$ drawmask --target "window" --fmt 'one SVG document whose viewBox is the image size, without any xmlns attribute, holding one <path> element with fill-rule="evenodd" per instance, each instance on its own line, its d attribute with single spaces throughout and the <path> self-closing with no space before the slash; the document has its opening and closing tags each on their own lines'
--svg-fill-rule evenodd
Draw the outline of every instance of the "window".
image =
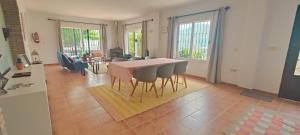
<svg viewBox="0 0 300 135">
<path fill-rule="evenodd" d="M 295 69 L 294 75 L 295 75 L 299 76 L 300 74 L 300 54 L 299 52 L 298 58 Z"/>
<path fill-rule="evenodd" d="M 85 53 L 89 53 L 92 51 L 102 50 L 101 49 L 101 34 L 100 30 L 90 29 L 71 28 L 69 27 L 61 27 L 61 31 L 62 47 L 64 53 L 66 53 L 71 56 L 76 55 L 82 56 Z"/>
<path fill-rule="evenodd" d="M 188 58 L 200 60 L 207 60 L 208 58 L 208 52 L 210 35 L 211 25 L 211 21 L 209 20 L 200 20 L 202 21 L 198 21 L 183 23 L 179 23 L 177 30 L 177 47 L 176 56 L 180 58 Z"/>
<path fill-rule="evenodd" d="M 142 36 L 141 32 L 127 32 L 128 43 L 127 44 L 127 50 L 126 48 L 127 52 L 125 53 L 132 55 L 132 56 L 136 56 L 138 57 L 142 56 L 142 52 L 141 39 L 142 41 L 141 36 Z"/>
</svg>

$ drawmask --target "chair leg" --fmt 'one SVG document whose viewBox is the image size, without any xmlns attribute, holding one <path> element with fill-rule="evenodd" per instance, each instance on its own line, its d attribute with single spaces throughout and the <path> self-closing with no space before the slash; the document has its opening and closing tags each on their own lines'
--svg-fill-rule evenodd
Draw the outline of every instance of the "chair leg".
<svg viewBox="0 0 300 135">
<path fill-rule="evenodd" d="M 176 92 L 178 89 L 178 75 L 176 75 Z"/>
<path fill-rule="evenodd" d="M 114 85 L 115 82 L 116 78 L 116 77 L 113 77 L 112 82 L 111 88 L 112 87 L 113 89 Z"/>
<path fill-rule="evenodd" d="M 121 83 L 120 79 L 118 79 L 119 83 L 118 91 L 119 90 L 120 92 Z"/>
<path fill-rule="evenodd" d="M 162 82 L 161 87 L 162 89 L 164 85 L 164 78 L 162 78 Z"/>
<path fill-rule="evenodd" d="M 144 89 L 144 83 L 143 81 L 142 92 L 141 90 L 140 102 L 142 102 Z"/>
<path fill-rule="evenodd" d="M 174 83 L 172 77 L 169 78 L 172 86 L 173 92 L 175 92 Z"/>
<path fill-rule="evenodd" d="M 176 74 L 173 81 L 175 81 L 172 83 L 175 83 L 176 79 Z"/>
<path fill-rule="evenodd" d="M 148 87 L 148 83 L 146 81 L 146 92 L 147 94 Z"/>
<path fill-rule="evenodd" d="M 149 90 L 150 92 L 153 88 L 153 85 L 152 84 Z"/>
<path fill-rule="evenodd" d="M 165 82 L 164 84 L 164 79 L 166 78 L 162 78 L 162 82 L 161 87 L 162 91 L 161 92 L 161 96 L 163 96 L 164 86 Z"/>
<path fill-rule="evenodd" d="M 131 94 L 132 97 L 134 93 L 138 84 L 138 81 L 136 81 L 135 86 L 134 84 L 133 90 Z"/>
<path fill-rule="evenodd" d="M 166 87 L 167 83 L 170 79 L 171 78 L 167 78 L 166 83 L 165 81 L 164 87 Z"/>
<path fill-rule="evenodd" d="M 183 75 L 183 79 L 185 84 L 185 88 L 187 88 L 187 83 L 185 75 Z"/>
<path fill-rule="evenodd" d="M 132 86 L 133 88 L 134 86 L 134 84 L 132 80 L 130 82 Z"/>
<path fill-rule="evenodd" d="M 159 97 L 158 94 L 155 83 L 155 82 L 156 81 L 152 82 L 152 86 L 153 86 L 157 99 Z"/>
</svg>

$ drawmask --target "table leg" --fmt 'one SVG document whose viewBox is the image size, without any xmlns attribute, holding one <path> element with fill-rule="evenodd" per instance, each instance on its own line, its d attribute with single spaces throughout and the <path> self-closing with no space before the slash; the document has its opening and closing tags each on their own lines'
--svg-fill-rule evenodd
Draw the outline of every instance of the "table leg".
<svg viewBox="0 0 300 135">
<path fill-rule="evenodd" d="M 118 79 L 119 83 L 118 91 L 119 90 L 120 91 L 121 86 L 121 82 L 120 79 Z"/>
<path fill-rule="evenodd" d="M 95 70 L 93 62 L 92 64 L 91 64 L 93 69 L 93 73 L 95 73 Z"/>
<path fill-rule="evenodd" d="M 129 101 L 131 96 L 129 95 L 131 95 L 130 86 L 128 85 L 131 85 L 130 82 L 124 82 L 124 86 L 125 84 L 124 89 L 124 91 L 122 88 L 122 92 L 123 91 L 127 94 L 123 95 L 124 94 L 120 93 L 120 91 L 112 88 L 113 92 L 119 95 L 126 100 Z"/>
<path fill-rule="evenodd" d="M 113 76 L 112 81 L 111 87 L 113 88 L 114 86 L 114 82 L 115 84 L 116 77 L 114 77 Z"/>
<path fill-rule="evenodd" d="M 130 99 L 131 91 L 130 90 L 129 83 L 125 83 L 125 87 L 126 95 L 127 96 L 126 99 L 128 102 Z"/>
<path fill-rule="evenodd" d="M 96 74 L 98 74 L 98 66 L 99 66 L 97 62 L 96 64 Z"/>
</svg>

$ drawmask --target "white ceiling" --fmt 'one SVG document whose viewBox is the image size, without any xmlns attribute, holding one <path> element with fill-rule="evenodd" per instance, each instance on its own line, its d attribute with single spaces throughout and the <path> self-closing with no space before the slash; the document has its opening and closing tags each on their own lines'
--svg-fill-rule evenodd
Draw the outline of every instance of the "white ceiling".
<svg viewBox="0 0 300 135">
<path fill-rule="evenodd" d="M 57 14 L 62 15 L 81 17 L 94 18 L 110 20 L 123 20 L 136 17 L 154 11 L 161 9 L 173 7 L 184 4 L 187 4 L 195 2 L 200 0 L 25 0 L 26 7 L 30 10 Z"/>
</svg>

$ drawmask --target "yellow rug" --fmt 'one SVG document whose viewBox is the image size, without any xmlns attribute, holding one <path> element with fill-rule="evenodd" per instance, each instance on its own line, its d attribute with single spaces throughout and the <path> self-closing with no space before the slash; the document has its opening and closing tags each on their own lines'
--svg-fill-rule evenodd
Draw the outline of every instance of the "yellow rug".
<svg viewBox="0 0 300 135">
<path fill-rule="evenodd" d="M 151 109 L 168 102 L 180 97 L 184 96 L 188 94 L 199 90 L 208 86 L 208 84 L 191 81 L 188 81 L 188 88 L 185 88 L 184 85 L 178 84 L 178 92 L 173 92 L 170 82 L 165 86 L 163 96 L 161 96 L 161 81 L 157 80 L 156 84 L 159 97 L 160 98 L 156 98 L 154 90 L 145 92 L 145 86 L 144 88 L 143 101 L 140 103 L 140 99 L 142 87 L 142 83 L 139 84 L 134 94 L 129 101 L 123 98 L 126 94 L 125 86 L 121 84 L 121 89 L 120 93 L 116 92 L 118 88 L 117 80 L 114 87 L 114 92 L 110 85 L 110 84 L 89 88 L 89 91 L 94 97 L 116 121 L 120 121 L 128 118 Z M 131 85 L 129 88 L 130 92 L 132 91 Z M 147 87 L 150 89 L 150 86 Z"/>
</svg>

